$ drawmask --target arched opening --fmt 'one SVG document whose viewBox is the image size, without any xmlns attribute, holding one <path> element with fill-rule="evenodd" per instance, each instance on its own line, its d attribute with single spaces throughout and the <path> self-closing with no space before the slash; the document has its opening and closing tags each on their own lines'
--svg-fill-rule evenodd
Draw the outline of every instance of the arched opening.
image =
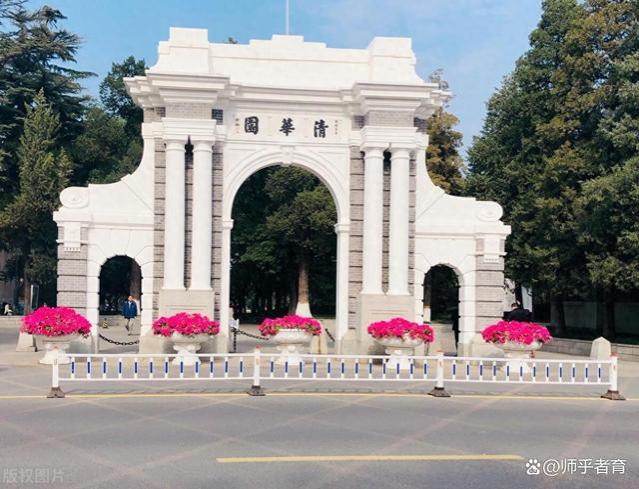
<svg viewBox="0 0 639 489">
<path fill-rule="evenodd" d="M 423 283 L 424 291 L 423 301 L 424 311 L 424 321 L 434 326 L 440 347 L 447 352 L 456 351 L 459 338 L 460 315 L 459 306 L 460 283 L 456 272 L 452 267 L 445 265 L 435 265 L 425 274 Z"/>
<path fill-rule="evenodd" d="M 141 301 L 142 279 L 141 268 L 135 260 L 126 256 L 114 256 L 106 261 L 101 268 L 99 278 L 100 287 L 99 292 L 99 323 L 100 333 L 103 337 L 100 343 L 101 350 L 107 350 L 118 349 L 118 351 L 136 350 L 136 345 L 119 345 L 115 343 L 111 343 L 104 338 L 120 343 L 130 343 L 136 341 L 140 333 Z M 130 303 L 128 297 L 133 299 Z"/>
<path fill-rule="evenodd" d="M 336 237 L 334 227 L 337 222 L 335 201 L 329 190 L 315 174 L 296 166 L 269 166 L 254 173 L 243 182 L 234 199 L 232 209 L 230 303 L 236 318 L 240 320 L 243 330 L 250 332 L 265 318 L 295 313 L 320 319 L 328 329 L 334 331 L 336 300 Z"/>
</svg>

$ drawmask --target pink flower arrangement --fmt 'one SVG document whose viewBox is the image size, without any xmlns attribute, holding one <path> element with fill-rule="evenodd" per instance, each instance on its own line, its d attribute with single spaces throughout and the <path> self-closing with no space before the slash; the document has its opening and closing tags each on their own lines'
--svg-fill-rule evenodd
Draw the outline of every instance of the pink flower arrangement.
<svg viewBox="0 0 639 489">
<path fill-rule="evenodd" d="M 367 330 L 369 334 L 375 338 L 388 338 L 392 337 L 403 338 L 406 334 L 412 339 L 420 339 L 427 343 L 434 341 L 434 331 L 428 324 L 420 324 L 413 322 L 401 317 L 397 317 L 389 320 L 374 322 L 369 325 Z"/>
<path fill-rule="evenodd" d="M 319 336 L 322 332 L 322 327 L 319 321 L 314 319 L 295 315 L 289 315 L 283 317 L 271 319 L 269 318 L 265 319 L 259 326 L 259 330 L 262 336 L 273 336 L 277 334 L 280 329 L 296 329 L 305 331 L 314 336 Z"/>
<path fill-rule="evenodd" d="M 43 306 L 23 318 L 20 331 L 24 333 L 51 337 L 75 334 L 79 334 L 86 337 L 90 334 L 91 325 L 87 319 L 70 308 L 66 307 L 51 307 Z"/>
<path fill-rule="evenodd" d="M 551 341 L 552 337 L 547 328 L 539 324 L 514 321 L 502 321 L 487 327 L 482 331 L 482 337 L 486 342 L 503 344 L 508 341 L 521 344 L 529 345 L 537 341 L 544 343 Z"/>
<path fill-rule="evenodd" d="M 193 336 L 202 334 L 211 335 L 215 335 L 219 333 L 219 324 L 215 321 L 210 319 L 206 316 L 198 313 L 188 314 L 190 313 L 181 312 L 169 317 L 159 317 L 153 324 L 153 334 L 170 337 L 174 332 L 184 336 Z"/>
</svg>

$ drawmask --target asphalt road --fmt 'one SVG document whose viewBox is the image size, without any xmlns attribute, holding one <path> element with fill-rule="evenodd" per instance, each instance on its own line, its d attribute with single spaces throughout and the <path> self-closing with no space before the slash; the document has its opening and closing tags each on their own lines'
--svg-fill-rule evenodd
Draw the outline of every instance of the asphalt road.
<svg viewBox="0 0 639 489">
<path fill-rule="evenodd" d="M 637 401 L 613 402 L 591 398 L 553 399 L 471 395 L 440 399 L 417 394 L 384 394 L 272 393 L 260 399 L 237 393 L 123 394 L 75 394 L 63 399 L 30 398 L 22 396 L 0 398 L 0 422 L 1 472 L 0 487 L 40 487 L 44 478 L 50 480 L 46 487 L 74 488 L 333 488 L 552 488 L 639 488 L 639 430 Z M 625 459 L 624 474 L 601 474 L 597 475 L 594 468 L 554 476 L 526 474 L 526 462 L 536 458 L 540 464 L 549 459 Z"/>
</svg>

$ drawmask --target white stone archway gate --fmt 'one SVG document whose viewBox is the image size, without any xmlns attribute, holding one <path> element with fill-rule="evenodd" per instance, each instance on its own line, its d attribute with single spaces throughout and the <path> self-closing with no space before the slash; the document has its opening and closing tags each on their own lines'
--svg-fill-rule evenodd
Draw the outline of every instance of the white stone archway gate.
<svg viewBox="0 0 639 489">
<path fill-rule="evenodd" d="M 137 260 L 143 271 L 142 351 L 164 348 L 149 335 L 155 317 L 180 310 L 204 312 L 221 322 L 221 333 L 212 348 L 224 352 L 228 347 L 228 321 L 231 215 L 233 200 L 241 184 L 252 174 L 270 165 L 298 165 L 316 174 L 331 191 L 339 214 L 336 228 L 338 248 L 336 334 L 341 352 L 366 351 L 372 345 L 365 329 L 371 321 L 398 315 L 419 320 L 422 290 L 420 277 L 434 264 L 449 263 L 462 277 L 462 344 L 468 344 L 475 330 L 502 314 L 504 241 L 510 229 L 500 222 L 501 208 L 495 203 L 449 196 L 430 182 L 424 165 L 428 136 L 425 132 L 425 119 L 451 96 L 435 84 L 424 82 L 415 71 L 415 58 L 408 38 L 375 38 L 366 49 L 334 49 L 293 36 L 274 36 L 271 40 L 239 45 L 209 43 L 207 30 L 171 28 L 170 39 L 159 44 L 158 61 L 145 75 L 124 80 L 132 97 L 144 110 L 144 153 L 138 170 L 114 184 L 67 188 L 61 195 L 62 207 L 53 215 L 60 228 L 58 302 L 85 312 L 97 331 L 97 276 L 102 261 L 119 253 Z"/>
</svg>

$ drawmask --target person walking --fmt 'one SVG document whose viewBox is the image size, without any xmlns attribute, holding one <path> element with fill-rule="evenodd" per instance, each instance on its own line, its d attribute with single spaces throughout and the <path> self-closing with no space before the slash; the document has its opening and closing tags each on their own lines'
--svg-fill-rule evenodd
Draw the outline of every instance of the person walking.
<svg viewBox="0 0 639 489">
<path fill-rule="evenodd" d="M 524 309 L 519 302 L 516 302 L 511 305 L 511 310 L 508 314 L 506 319 L 509 321 L 530 322 L 532 321 L 532 313 L 528 309 Z"/>
<path fill-rule="evenodd" d="M 132 296 L 128 296 L 127 300 L 124 304 L 122 310 L 122 315 L 127 321 L 125 326 L 129 335 L 131 334 L 131 321 L 137 317 L 137 304 L 134 300 Z"/>
</svg>

